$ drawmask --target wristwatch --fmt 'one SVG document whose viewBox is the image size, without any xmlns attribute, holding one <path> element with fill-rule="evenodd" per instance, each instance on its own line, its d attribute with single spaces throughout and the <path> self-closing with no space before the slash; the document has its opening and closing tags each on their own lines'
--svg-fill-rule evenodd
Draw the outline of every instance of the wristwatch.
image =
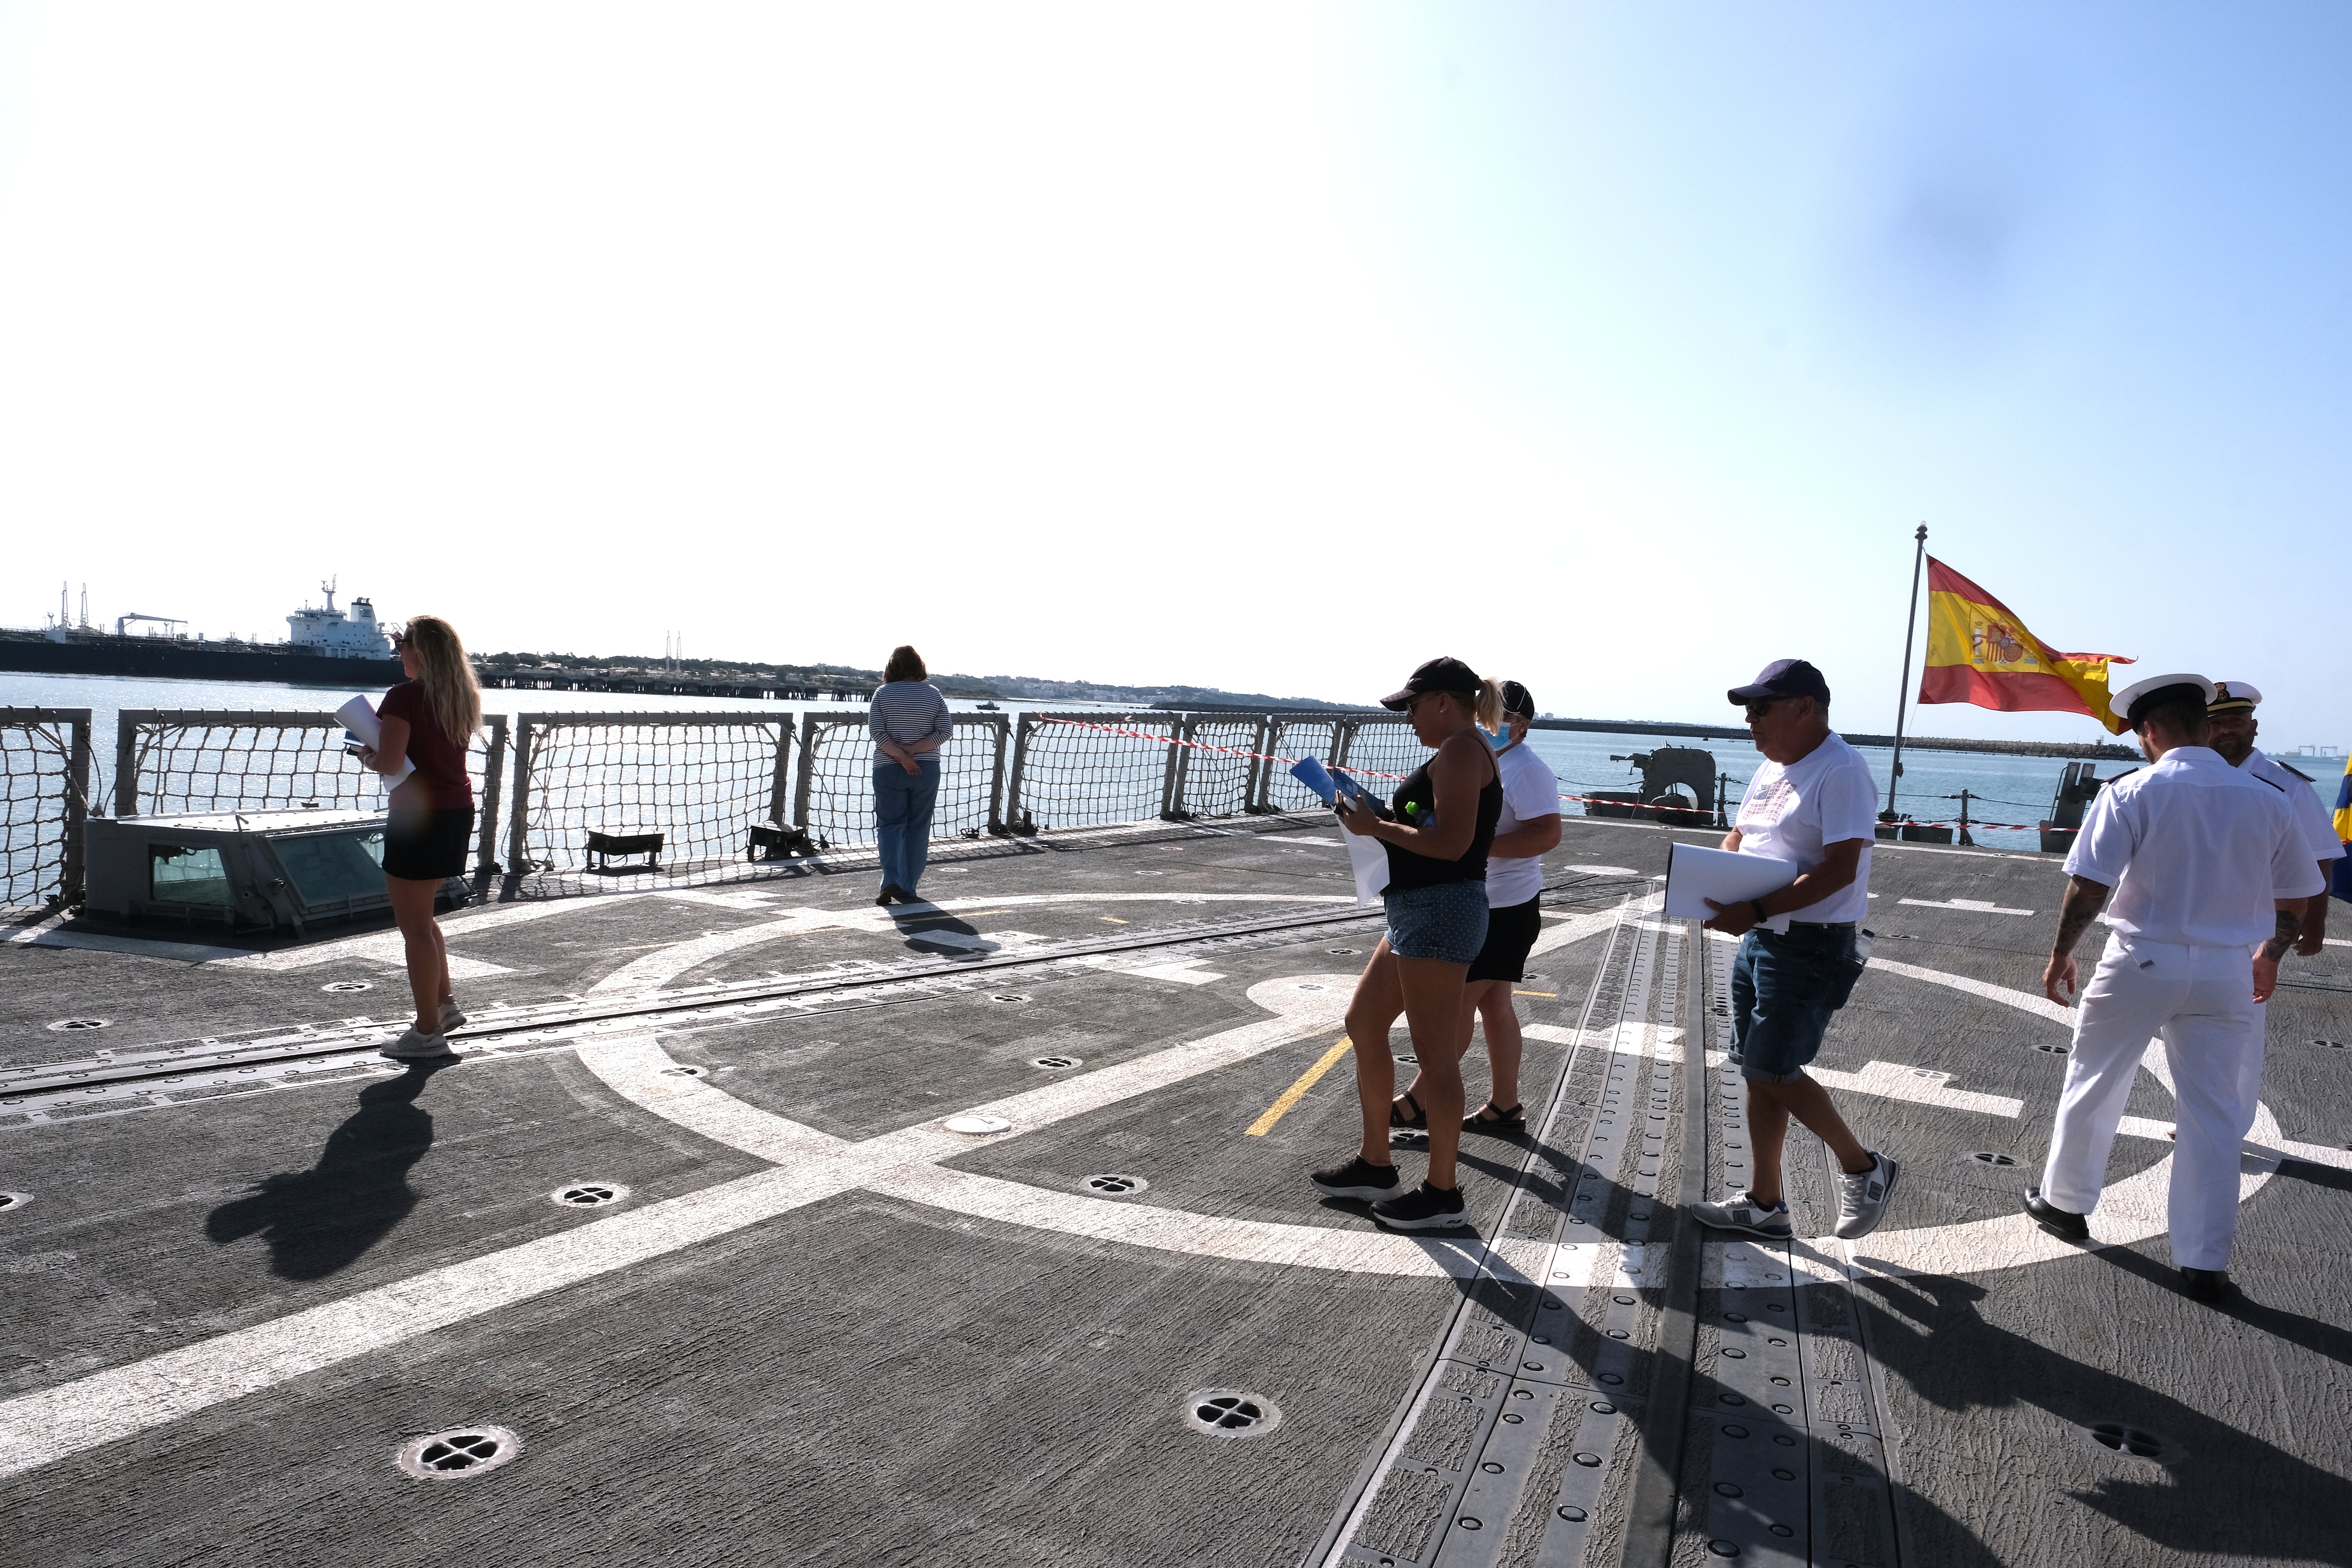
<svg viewBox="0 0 2352 1568">
<path fill-rule="evenodd" d="M 1761 925 L 1767 922 L 1770 917 L 1768 914 L 1759 900 L 1750 900 L 1749 903 L 1757 924 Z"/>
</svg>

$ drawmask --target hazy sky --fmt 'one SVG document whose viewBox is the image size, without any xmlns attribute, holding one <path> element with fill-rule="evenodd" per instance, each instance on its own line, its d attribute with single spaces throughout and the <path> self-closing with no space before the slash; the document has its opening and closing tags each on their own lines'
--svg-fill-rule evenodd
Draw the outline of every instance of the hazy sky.
<svg viewBox="0 0 2352 1568">
<path fill-rule="evenodd" d="M 1821 663 L 1852 731 L 1892 724 L 1915 528 L 2053 645 L 2254 681 L 2273 742 L 2351 742 L 2341 609 L 2352 382 L 2352 12 L 2342 5 L 1545 5 L 344 6 L 0 5 L 0 623 L 35 625 L 68 578 L 100 619 L 137 609 L 267 636 L 329 574 L 394 616 L 437 609 L 483 649 L 656 652 L 675 627 L 690 653 L 877 665 L 902 639 L 948 668 L 1368 699 L 1438 650 L 1527 680 L 1547 710 L 1592 717 L 1722 718 L 1722 689 L 1784 653 Z M 1913 721 L 1927 733 L 2087 739 L 2090 720 L 1939 706 Z"/>
</svg>

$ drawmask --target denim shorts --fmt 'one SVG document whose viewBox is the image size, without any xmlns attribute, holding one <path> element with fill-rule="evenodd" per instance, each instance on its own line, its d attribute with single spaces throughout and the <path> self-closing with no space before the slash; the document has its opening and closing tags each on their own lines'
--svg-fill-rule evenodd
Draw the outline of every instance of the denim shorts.
<svg viewBox="0 0 2352 1568">
<path fill-rule="evenodd" d="M 1389 924 L 1386 937 L 1394 954 L 1403 958 L 1434 960 L 1467 965 L 1479 955 L 1486 937 L 1488 912 L 1485 883 L 1479 880 L 1451 882 L 1385 894 L 1383 900 Z"/>
<path fill-rule="evenodd" d="M 1730 1056 L 1745 1079 L 1775 1082 L 1795 1081 L 1818 1053 L 1832 1014 L 1845 1004 L 1865 963 L 1853 926 L 1793 928 L 1785 934 L 1755 928 L 1743 937 L 1732 968 L 1733 1041 Z"/>
</svg>

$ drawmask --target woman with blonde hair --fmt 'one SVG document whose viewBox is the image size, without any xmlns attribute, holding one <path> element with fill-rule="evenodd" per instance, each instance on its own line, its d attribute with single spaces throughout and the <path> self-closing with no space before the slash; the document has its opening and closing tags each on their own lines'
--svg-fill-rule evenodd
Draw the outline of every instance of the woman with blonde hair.
<svg viewBox="0 0 2352 1568">
<path fill-rule="evenodd" d="M 392 788 L 383 862 L 389 897 L 405 947 L 406 964 L 416 1010 L 415 1025 L 381 1054 L 401 1059 L 448 1056 L 447 1031 L 467 1022 L 453 995 L 443 937 L 433 912 L 436 894 L 447 878 L 463 875 L 475 822 L 475 799 L 467 769 L 467 749 L 481 721 L 481 693 L 457 630 L 440 616 L 424 616 L 411 620 L 394 640 L 407 679 L 390 689 L 379 709 L 380 745 L 360 754 L 366 764 L 389 779 L 413 764 L 414 772 Z"/>
</svg>

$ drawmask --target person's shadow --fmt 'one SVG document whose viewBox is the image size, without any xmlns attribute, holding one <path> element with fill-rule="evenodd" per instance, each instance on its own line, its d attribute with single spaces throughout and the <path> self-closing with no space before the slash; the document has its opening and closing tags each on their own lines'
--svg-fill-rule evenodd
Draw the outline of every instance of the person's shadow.
<svg viewBox="0 0 2352 1568">
<path fill-rule="evenodd" d="M 251 1194 L 220 1205 L 206 1217 L 207 1238 L 223 1245 L 259 1234 L 272 1250 L 271 1272 L 279 1278 L 311 1281 L 335 1274 L 357 1260 L 404 1220 L 417 1201 L 407 1182 L 407 1172 L 429 1150 L 434 1139 L 433 1118 L 415 1102 L 433 1074 L 448 1062 L 417 1062 L 400 1077 L 370 1085 L 359 1093 L 359 1108 L 331 1134 L 312 1169 L 267 1176 Z"/>
</svg>

